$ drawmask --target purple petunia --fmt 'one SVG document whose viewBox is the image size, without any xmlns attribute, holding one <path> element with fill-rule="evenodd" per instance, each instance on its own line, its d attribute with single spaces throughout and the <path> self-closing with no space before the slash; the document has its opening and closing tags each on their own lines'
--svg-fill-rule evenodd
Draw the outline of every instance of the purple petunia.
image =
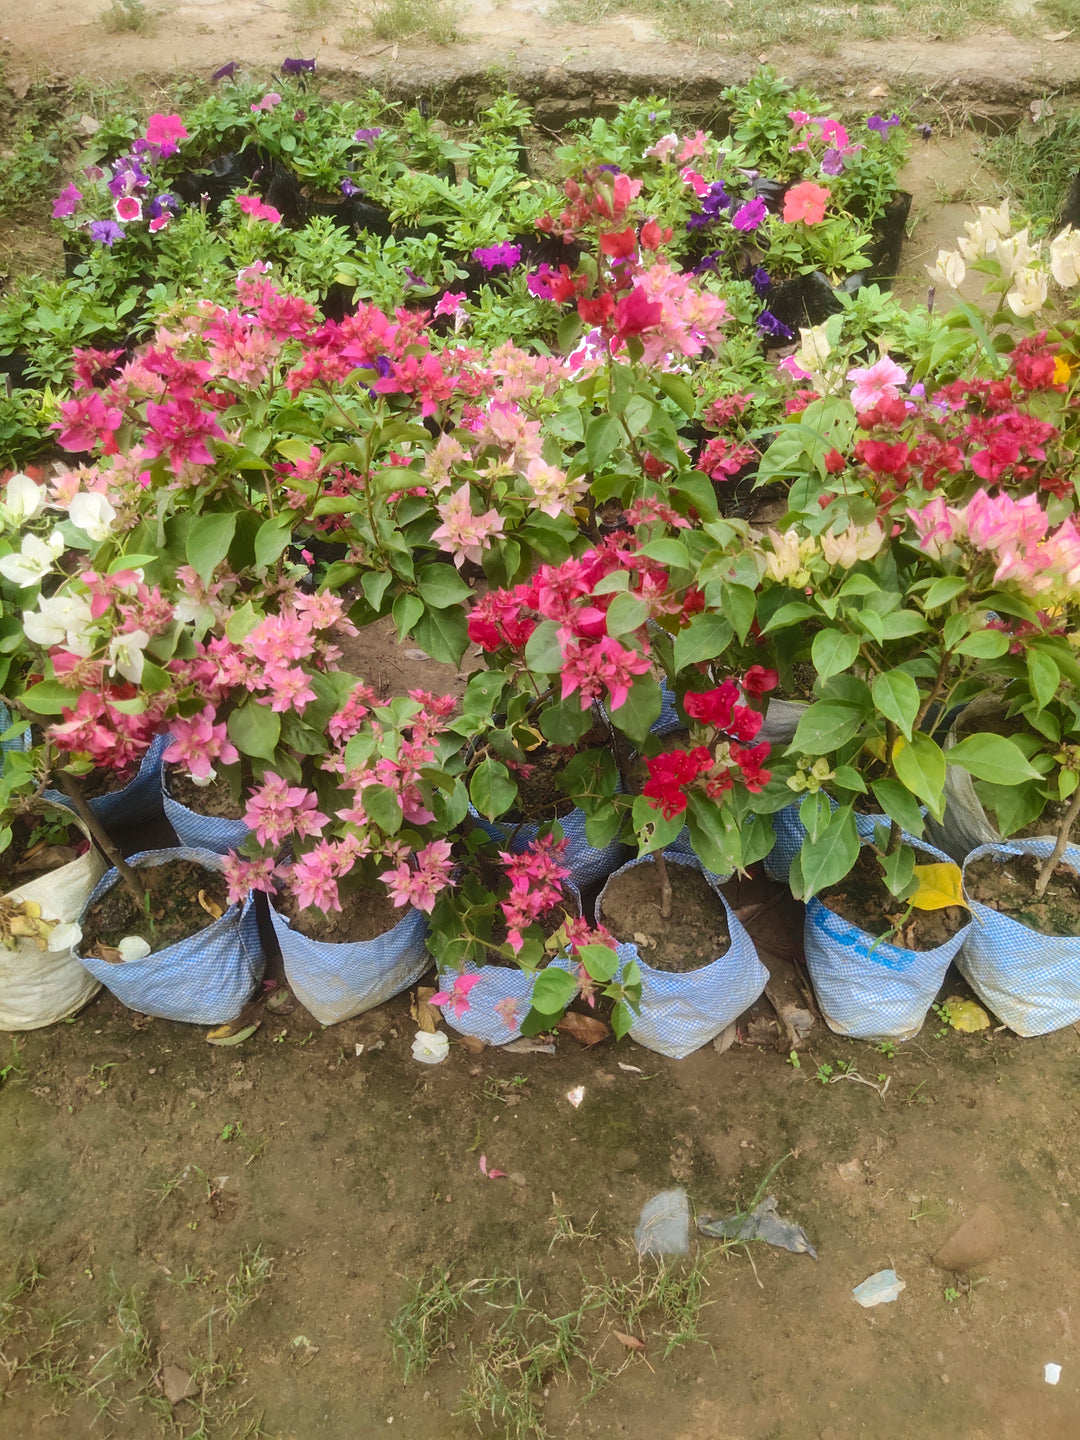
<svg viewBox="0 0 1080 1440">
<path fill-rule="evenodd" d="M 282 73 L 288 75 L 297 75 L 306 72 L 314 72 L 316 68 L 316 59 L 287 58 L 282 62 L 281 69 Z"/>
<path fill-rule="evenodd" d="M 897 126 L 901 123 L 898 115 L 895 112 L 887 119 L 877 115 L 871 116 L 866 122 L 869 129 L 878 133 L 883 138 L 887 137 L 890 127 Z"/>
<path fill-rule="evenodd" d="M 771 285 L 771 278 L 768 273 L 760 266 L 755 268 L 750 277 L 751 284 L 756 294 L 761 298 Z"/>
<path fill-rule="evenodd" d="M 228 62 L 214 71 L 211 77 L 211 82 L 216 83 L 225 79 L 230 79 L 237 73 L 239 66 L 237 62 Z"/>
<path fill-rule="evenodd" d="M 844 163 L 843 152 L 835 147 L 829 147 L 824 152 L 821 163 L 821 170 L 824 175 L 831 177 L 839 176 L 844 171 Z"/>
<path fill-rule="evenodd" d="M 90 236 L 94 241 L 111 247 L 114 242 L 125 237 L 125 233 L 119 224 L 108 220 L 92 221 L 89 227 Z"/>
<path fill-rule="evenodd" d="M 361 193 L 360 187 L 355 184 L 350 178 L 346 177 L 341 180 L 340 188 L 344 196 L 351 198 Z"/>
<path fill-rule="evenodd" d="M 82 198 L 82 194 L 74 184 L 69 184 L 56 198 L 52 212 L 52 218 L 56 219 L 68 217 L 73 214 L 77 207 L 78 203 Z"/>
<path fill-rule="evenodd" d="M 473 250 L 472 258 L 490 273 L 499 268 L 512 268 L 520 262 L 521 250 L 519 246 L 506 242 L 488 247 L 479 247 Z"/>
<path fill-rule="evenodd" d="M 750 232 L 756 230 L 763 222 L 767 212 L 767 208 L 763 199 L 756 197 L 743 204 L 735 213 L 732 219 L 733 228 L 743 232 Z"/>
<path fill-rule="evenodd" d="M 707 254 L 694 266 L 690 272 L 693 275 L 699 275 L 704 274 L 715 268 L 722 257 L 724 252 L 719 248 Z"/>
<path fill-rule="evenodd" d="M 756 321 L 758 332 L 764 337 L 778 340 L 787 341 L 793 338 L 793 331 L 767 309 L 761 312 Z"/>
<path fill-rule="evenodd" d="M 387 355 L 381 355 L 375 358 L 373 369 L 383 378 L 388 378 L 392 372 L 392 363 Z"/>
<path fill-rule="evenodd" d="M 921 137 L 924 142 L 928 142 L 933 133 L 932 125 L 925 122 L 914 127 Z"/>
<path fill-rule="evenodd" d="M 358 143 L 366 144 L 370 147 L 374 146 L 375 141 L 383 132 L 382 127 L 376 127 L 372 128 L 362 128 L 357 130 L 354 135 L 354 140 Z"/>
</svg>

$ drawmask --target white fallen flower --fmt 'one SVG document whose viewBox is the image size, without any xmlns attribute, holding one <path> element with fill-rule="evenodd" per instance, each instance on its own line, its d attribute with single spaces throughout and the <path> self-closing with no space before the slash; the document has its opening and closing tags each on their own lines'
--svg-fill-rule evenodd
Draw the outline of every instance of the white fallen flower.
<svg viewBox="0 0 1080 1440">
<path fill-rule="evenodd" d="M 417 1031 L 412 1046 L 412 1057 L 420 1063 L 432 1065 L 440 1063 L 446 1059 L 449 1052 L 449 1038 L 443 1031 L 429 1032 Z"/>
<path fill-rule="evenodd" d="M 77 923 L 58 923 L 53 927 L 48 936 L 47 947 L 49 953 L 59 953 L 73 949 L 82 940 L 82 929 Z"/>
<path fill-rule="evenodd" d="M 117 949 L 123 962 L 130 962 L 139 960 L 151 954 L 152 948 L 148 942 L 140 936 L 127 936 L 120 940 Z"/>
</svg>

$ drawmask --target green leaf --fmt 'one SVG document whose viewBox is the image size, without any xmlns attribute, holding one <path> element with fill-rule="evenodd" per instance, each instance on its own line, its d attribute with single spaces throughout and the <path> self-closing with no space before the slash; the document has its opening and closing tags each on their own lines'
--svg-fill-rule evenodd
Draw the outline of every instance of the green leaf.
<svg viewBox="0 0 1080 1440">
<path fill-rule="evenodd" d="M 254 545 L 254 558 L 256 568 L 265 570 L 275 563 L 291 542 L 294 519 L 292 514 L 269 518 L 261 524 L 256 535 Z"/>
<path fill-rule="evenodd" d="M 740 643 L 745 643 L 756 614 L 756 594 L 750 587 L 737 584 L 722 582 L 720 612 L 733 626 Z"/>
<path fill-rule="evenodd" d="M 605 414 L 594 418 L 589 421 L 585 434 L 585 453 L 590 468 L 594 470 L 601 469 L 619 443 L 622 433 L 618 419 L 614 416 Z"/>
<path fill-rule="evenodd" d="M 699 661 L 714 659 L 722 654 L 731 643 L 734 633 L 731 623 L 720 615 L 704 613 L 694 616 L 689 625 L 680 631 L 675 639 L 674 654 L 675 669 L 679 671 Z"/>
<path fill-rule="evenodd" d="M 187 537 L 186 550 L 187 559 L 205 585 L 209 583 L 216 567 L 227 555 L 236 529 L 237 517 L 236 512 L 213 512 L 195 517 L 191 522 Z"/>
<path fill-rule="evenodd" d="M 943 576 L 933 581 L 927 589 L 922 600 L 923 605 L 926 610 L 931 610 L 948 603 L 966 590 L 968 583 L 966 577 L 956 576 Z"/>
<path fill-rule="evenodd" d="M 417 572 L 417 590 L 427 605 L 436 608 L 445 608 L 461 604 L 472 596 L 470 589 L 451 564 L 433 564 L 424 567 Z"/>
<path fill-rule="evenodd" d="M 1013 786 L 1026 781 L 1039 778 L 1039 772 L 1033 768 L 1021 750 L 1011 738 L 991 733 L 980 733 L 965 737 L 949 750 L 947 756 L 948 763 L 958 765 L 980 780 L 1001 786 Z"/>
<path fill-rule="evenodd" d="M 806 901 L 822 890 L 844 878 L 852 868 L 858 855 L 860 844 L 852 808 L 845 806 L 836 810 L 816 841 L 806 840 L 792 863 L 789 881 L 793 894 L 798 898 Z"/>
<path fill-rule="evenodd" d="M 908 789 L 892 778 L 884 778 L 871 783 L 871 789 L 883 812 L 906 831 L 918 837 L 923 833 L 924 820 L 917 802 Z"/>
<path fill-rule="evenodd" d="M 363 787 L 363 807 L 365 812 L 379 829 L 389 835 L 396 834 L 403 822 L 403 815 L 400 803 L 394 793 L 386 786 L 378 784 Z"/>
<path fill-rule="evenodd" d="M 578 988 L 577 982 L 573 976 L 565 970 L 549 967 L 540 972 L 537 976 L 533 991 L 532 1000 L 533 1008 L 544 1014 L 552 1016 L 558 1015 L 575 996 Z"/>
<path fill-rule="evenodd" d="M 857 637 L 844 631 L 830 628 L 819 631 L 814 637 L 811 648 L 811 657 L 813 665 L 822 679 L 826 679 L 835 674 L 848 669 L 859 654 L 859 641 Z"/>
<path fill-rule="evenodd" d="M 882 635 L 885 640 L 895 640 L 926 632 L 930 627 L 922 615 L 913 610 L 901 609 L 892 612 L 882 617 Z"/>
<path fill-rule="evenodd" d="M 679 376 L 670 372 L 662 372 L 656 377 L 660 390 L 678 406 L 688 418 L 692 418 L 696 408 L 696 402 L 693 390 L 686 380 Z"/>
<path fill-rule="evenodd" d="M 526 664 L 530 670 L 543 674 L 555 674 L 561 669 L 563 662 L 562 650 L 558 638 L 558 626 L 555 621 L 545 620 L 539 624 L 529 637 L 524 652 Z"/>
<path fill-rule="evenodd" d="M 479 763 L 470 780 L 469 793 L 473 805 L 479 813 L 489 820 L 497 819 L 512 805 L 517 796 L 517 786 L 503 762 L 487 757 Z"/>
<path fill-rule="evenodd" d="M 1010 641 L 1008 636 L 1002 631 L 994 629 L 980 629 L 964 637 L 955 648 L 957 653 L 978 659 L 997 659 L 1008 652 Z"/>
<path fill-rule="evenodd" d="M 910 740 L 912 736 L 912 728 L 920 707 L 920 697 L 917 685 L 911 676 L 904 671 L 894 670 L 878 674 L 871 683 L 871 690 L 874 702 L 879 712 L 898 726 L 906 738 Z"/>
<path fill-rule="evenodd" d="M 539 728 L 544 737 L 552 743 L 561 746 L 571 746 L 587 733 L 594 722 L 592 707 L 582 709 L 578 693 L 573 693 L 562 700 L 547 707 L 540 716 Z"/>
<path fill-rule="evenodd" d="M 51 715 L 58 715 L 66 708 L 74 708 L 79 699 L 78 695 L 65 687 L 55 680 L 44 680 L 27 689 L 20 698 L 23 705 L 36 714 Z"/>
<path fill-rule="evenodd" d="M 812 704 L 800 718 L 791 746 L 793 752 L 817 757 L 830 754 L 852 739 L 865 723 L 866 713 L 863 707 L 836 701 L 824 701 Z"/>
<path fill-rule="evenodd" d="M 939 746 L 929 736 L 918 733 L 909 741 L 900 736 L 894 743 L 891 758 L 895 775 L 906 788 L 924 802 L 939 820 L 942 812 L 946 765 L 945 757 Z"/>
<path fill-rule="evenodd" d="M 618 972 L 619 962 L 617 952 L 608 946 L 597 944 L 590 944 L 581 947 L 577 953 L 579 959 L 592 979 L 602 983 L 610 982 Z"/>
<path fill-rule="evenodd" d="M 669 820 L 665 819 L 661 810 L 653 806 L 648 797 L 640 794 L 634 797 L 632 812 L 632 822 L 639 848 L 639 856 L 667 847 L 680 835 L 685 823 L 685 816 L 681 814 L 674 816 Z"/>
<path fill-rule="evenodd" d="M 640 744 L 647 738 L 651 726 L 659 717 L 662 706 L 662 695 L 659 681 L 650 673 L 636 676 L 623 704 L 615 710 L 608 706 L 613 723 L 634 742 Z"/>
<path fill-rule="evenodd" d="M 368 605 L 376 612 L 380 610 L 386 591 L 392 582 L 393 576 L 390 571 L 365 571 L 361 577 L 360 583 L 362 592 Z"/>
<path fill-rule="evenodd" d="M 444 609 L 428 607 L 412 629 L 412 635 L 418 646 L 434 660 L 441 663 L 458 665 L 468 646 L 467 618 L 464 611 L 459 607 Z"/>
<path fill-rule="evenodd" d="M 1055 698 L 1060 682 L 1060 671 L 1054 661 L 1047 655 L 1038 650 L 1030 649 L 1027 653 L 1027 668 L 1029 682 L 1032 694 L 1040 708 L 1044 708 Z"/>
<path fill-rule="evenodd" d="M 901 844 L 893 854 L 879 857 L 886 883 L 891 893 L 899 899 L 905 899 L 917 886 L 914 878 L 915 862 L 915 854 L 909 845 Z"/>
<path fill-rule="evenodd" d="M 738 824 L 731 810 L 696 789 L 689 793 L 686 820 L 690 841 L 694 852 L 706 867 L 715 873 L 725 875 L 742 864 L 742 855 Z"/>
<path fill-rule="evenodd" d="M 639 628 L 649 616 L 649 607 L 646 602 L 636 595 L 624 592 L 616 595 L 610 604 L 607 613 L 607 633 L 614 638 L 626 634 Z"/>
<path fill-rule="evenodd" d="M 417 595 L 405 592 L 398 595 L 393 603 L 392 615 L 397 631 L 398 641 L 403 641 L 423 614 L 425 609 L 423 601 Z"/>
<path fill-rule="evenodd" d="M 233 743 L 242 753 L 252 757 L 273 761 L 280 734 L 280 715 L 266 706 L 248 700 L 230 714 L 227 726 L 228 734 Z"/>
</svg>

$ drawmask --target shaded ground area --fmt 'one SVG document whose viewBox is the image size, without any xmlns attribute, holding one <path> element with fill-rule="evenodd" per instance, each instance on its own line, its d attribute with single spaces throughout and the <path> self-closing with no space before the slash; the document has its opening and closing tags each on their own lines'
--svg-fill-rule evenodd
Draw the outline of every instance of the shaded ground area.
<svg viewBox="0 0 1080 1440">
<path fill-rule="evenodd" d="M 949 1440 L 1072 1440 L 1080 1423 L 1080 1263 L 1074 1242 L 1080 1168 L 1068 1139 L 1076 1122 L 1080 1040 L 1073 1028 L 1041 1040 L 949 1032 L 932 1016 L 918 1041 L 894 1049 L 840 1040 L 816 1025 L 796 1067 L 777 1049 L 768 1006 L 746 1018 L 742 1044 L 671 1063 L 631 1043 L 586 1051 L 562 1037 L 556 1055 L 468 1051 L 456 1041 L 444 1065 L 424 1068 L 411 1060 L 408 997 L 324 1032 L 300 1010 L 271 1016 L 241 1049 L 214 1049 L 197 1029 L 136 1017 L 103 993 L 74 1022 L 0 1044 L 0 1249 L 0 1425 L 8 1436 L 84 1437 L 101 1406 L 94 1433 L 119 1437 L 264 1435 L 290 1440 L 363 1440 L 382 1434 L 461 1440 L 478 1432 L 456 1409 L 471 1392 L 481 1411 L 510 1388 L 526 1347 L 490 1347 L 491 1329 L 512 1321 L 510 1276 L 519 1276 L 533 1311 L 516 1311 L 535 1350 L 558 1319 L 580 1350 L 567 1375 L 543 1372 L 483 1434 L 688 1440 L 890 1440 L 931 1433 Z M 821 1258 L 707 1242 L 659 1283 L 653 1261 L 640 1273 L 629 1242 L 642 1203 L 657 1190 L 683 1184 L 694 1207 L 721 1215 L 751 1201 L 771 1167 L 783 1160 L 768 1189 L 807 1231 Z M 431 1324 L 432 1367 L 403 1386 L 388 1328 L 418 1281 L 445 1290 L 502 1276 L 452 1317 L 441 1353 Z M 1005 1224 L 1005 1248 L 963 1281 L 931 1264 L 938 1247 L 980 1200 Z M 850 1298 L 853 1285 L 890 1266 L 908 1287 L 895 1304 L 864 1312 Z M 751 923 L 767 961 L 797 933 L 797 907 L 787 901 Z M 158 1392 L 164 1366 L 171 1385 L 195 1390 L 173 1408 Z M 1063 1366 L 1057 1388 L 1042 1379 L 1046 1361 Z M 518 1428 L 529 1399 L 541 1430 Z M 511 1178 L 486 1179 L 480 1157 Z M 616 1333 L 645 1341 L 642 1355 Z"/>
</svg>

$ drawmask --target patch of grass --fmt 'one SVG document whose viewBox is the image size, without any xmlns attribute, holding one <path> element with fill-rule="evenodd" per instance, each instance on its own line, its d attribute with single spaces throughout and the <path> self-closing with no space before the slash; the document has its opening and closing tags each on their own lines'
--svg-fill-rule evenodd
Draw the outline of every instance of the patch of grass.
<svg viewBox="0 0 1080 1440">
<path fill-rule="evenodd" d="M 395 1315 L 390 1327 L 391 1346 L 395 1359 L 402 1369 L 404 1381 L 422 1376 L 450 1341 L 452 1327 L 462 1310 L 471 1311 L 470 1299 L 484 1298 L 497 1281 L 477 1278 L 470 1281 L 451 1283 L 450 1272 L 435 1267 L 429 1274 L 413 1285 L 411 1294 Z"/>
<path fill-rule="evenodd" d="M 1001 0 L 895 0 L 889 5 L 838 7 L 825 4 L 808 5 L 799 0 L 692 0 L 560 0 L 551 15 L 557 21 L 595 25 L 620 14 L 633 13 L 648 17 L 663 37 L 706 47 L 739 41 L 755 51 L 772 44 L 794 42 L 812 47 L 824 54 L 835 54 L 842 40 L 885 39 L 899 34 L 949 39 L 962 38 L 982 28 L 1004 26 L 1027 29 Z M 1040 27 L 1045 29 L 1044 18 L 1040 12 Z M 1076 4 L 1078 0 L 1062 0 L 1066 4 Z"/>
<path fill-rule="evenodd" d="M 243 1252 L 238 1263 L 237 1271 L 226 1281 L 223 1311 L 226 1318 L 226 1325 L 229 1329 L 255 1302 L 263 1292 L 273 1272 L 273 1258 L 264 1254 L 260 1245 L 253 1250 Z"/>
<path fill-rule="evenodd" d="M 1060 213 L 1080 164 L 1080 114 L 1074 113 L 1062 117 L 1051 125 L 1041 126 L 1033 136 L 1029 126 L 997 135 L 986 145 L 987 160 L 1004 183 L 1008 197 L 1036 222 L 1038 228 L 1049 227 Z"/>
<path fill-rule="evenodd" d="M 371 0 L 370 5 L 358 15 L 357 24 L 344 33 L 343 40 L 348 46 L 359 46 L 371 38 L 394 42 L 422 39 L 439 46 L 457 43 L 462 38 L 456 28 L 465 11 L 455 0 Z"/>
<path fill-rule="evenodd" d="M 149 28 L 151 17 L 142 0 L 112 0 L 111 5 L 99 16 L 104 28 L 111 33 L 142 33 Z"/>
<path fill-rule="evenodd" d="M 328 21 L 338 9 L 339 0 L 288 0 L 288 13 L 295 27 L 299 29 L 314 28 Z"/>
</svg>

